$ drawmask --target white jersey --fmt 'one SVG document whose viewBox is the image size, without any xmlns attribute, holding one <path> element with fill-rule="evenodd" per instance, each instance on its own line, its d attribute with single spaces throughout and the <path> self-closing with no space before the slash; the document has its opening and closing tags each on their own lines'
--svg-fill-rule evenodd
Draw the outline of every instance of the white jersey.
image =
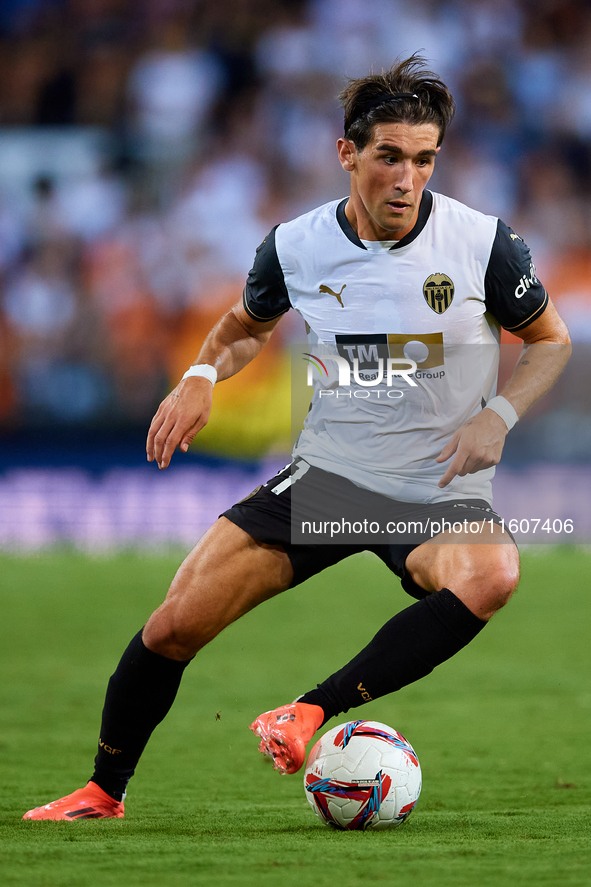
<svg viewBox="0 0 591 887">
<path fill-rule="evenodd" d="M 293 453 L 310 464 L 345 477 L 357 485 L 405 502 L 427 503 L 463 498 L 492 500 L 491 484 L 494 468 L 456 478 L 443 490 L 437 486 L 446 466 L 434 461 L 456 430 L 484 407 L 495 393 L 499 351 L 500 325 L 517 332 L 541 314 L 547 303 L 547 293 L 537 279 L 527 246 L 497 218 L 483 215 L 445 196 L 425 191 L 416 224 L 410 234 L 391 245 L 362 243 L 345 217 L 346 200 L 331 202 L 275 229 L 260 247 L 243 295 L 246 310 L 254 319 L 269 320 L 293 307 L 305 320 L 308 337 L 309 378 L 314 386 L 311 407 Z M 387 369 L 407 372 L 399 377 Z"/>
</svg>

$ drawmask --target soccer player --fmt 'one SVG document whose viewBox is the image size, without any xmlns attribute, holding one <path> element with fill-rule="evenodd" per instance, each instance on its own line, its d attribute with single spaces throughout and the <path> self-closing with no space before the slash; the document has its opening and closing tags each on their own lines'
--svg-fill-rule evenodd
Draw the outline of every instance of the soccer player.
<svg viewBox="0 0 591 887">
<path fill-rule="evenodd" d="M 236 373 L 261 351 L 283 314 L 293 307 L 306 320 L 311 350 L 332 358 L 328 381 L 317 381 L 311 407 L 289 467 L 219 518 L 182 564 L 163 603 L 129 645 L 108 684 L 94 773 L 87 787 L 24 814 L 27 819 L 79 819 L 123 816 L 126 788 L 149 737 L 173 703 L 184 669 L 203 646 L 246 611 L 360 549 L 372 549 L 398 577 L 415 602 L 390 620 L 352 661 L 291 703 L 256 717 L 251 727 L 279 770 L 293 774 L 303 765 L 307 741 L 329 718 L 422 678 L 469 643 L 509 599 L 518 584 L 518 552 L 491 506 L 490 481 L 510 428 L 555 381 L 569 356 L 569 334 L 536 276 L 527 245 L 502 222 L 426 189 L 455 103 L 445 85 L 415 55 L 385 73 L 356 79 L 342 92 L 346 129 L 337 146 L 340 163 L 351 176 L 350 195 L 273 229 L 259 249 L 242 298 L 210 332 L 195 363 L 159 408 L 148 432 L 147 457 L 165 470 L 177 446 L 184 452 L 209 419 L 214 384 Z M 396 522 L 414 522 L 414 538 L 293 544 L 291 529 L 291 496 L 300 490 L 299 504 L 314 500 L 319 509 L 380 508 Z M 525 348 L 502 394 L 495 396 L 500 326 L 519 334 Z M 390 397 L 380 378 L 405 366 L 417 370 L 399 381 L 403 396 Z M 332 375 L 346 360 L 353 369 L 355 384 L 345 397 Z M 476 544 L 473 526 L 486 528 L 492 544 Z M 459 517 L 471 520 L 457 533 L 449 528 Z"/>
</svg>

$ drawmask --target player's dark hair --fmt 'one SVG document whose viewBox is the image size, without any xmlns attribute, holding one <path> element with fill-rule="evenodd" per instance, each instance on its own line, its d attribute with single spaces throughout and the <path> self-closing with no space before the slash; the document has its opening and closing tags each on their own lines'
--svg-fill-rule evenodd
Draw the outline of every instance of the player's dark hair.
<svg viewBox="0 0 591 887">
<path fill-rule="evenodd" d="M 345 113 L 344 127 L 345 137 L 354 143 L 358 151 L 362 150 L 371 139 L 375 124 L 384 122 L 399 122 L 415 124 L 434 123 L 439 127 L 438 146 L 442 142 L 447 127 L 455 114 L 455 103 L 447 87 L 434 73 L 427 69 L 425 59 L 415 53 L 410 58 L 397 62 L 387 71 L 351 80 L 339 97 Z"/>
</svg>

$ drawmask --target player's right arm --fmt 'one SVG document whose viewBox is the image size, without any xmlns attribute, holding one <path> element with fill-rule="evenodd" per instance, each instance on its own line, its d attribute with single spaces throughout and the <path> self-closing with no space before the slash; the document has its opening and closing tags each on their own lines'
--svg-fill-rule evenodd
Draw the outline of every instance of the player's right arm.
<svg viewBox="0 0 591 887">
<path fill-rule="evenodd" d="M 249 363 L 263 348 L 282 315 L 291 307 L 282 269 L 277 256 L 274 228 L 257 249 L 254 265 L 248 276 L 242 299 L 219 321 L 206 338 L 195 363 L 212 365 L 216 370 L 218 382 L 231 377 Z M 147 442 L 147 461 L 156 461 L 160 469 L 167 467 L 177 446 L 185 453 L 196 434 L 207 424 L 212 406 L 212 384 L 206 377 L 192 376 L 181 381 L 161 404 L 150 426 Z"/>
<path fill-rule="evenodd" d="M 212 406 L 213 385 L 206 377 L 193 376 L 181 381 L 162 402 L 150 425 L 147 441 L 147 457 L 150 462 L 155 460 L 161 469 L 167 467 L 177 446 L 185 453 L 196 435 L 207 424 Z M 254 320 L 246 311 L 241 301 L 235 305 L 216 325 L 208 335 L 194 364 L 208 364 L 215 367 L 219 381 L 229 378 L 246 366 L 263 349 L 280 317 L 264 322 Z"/>
</svg>

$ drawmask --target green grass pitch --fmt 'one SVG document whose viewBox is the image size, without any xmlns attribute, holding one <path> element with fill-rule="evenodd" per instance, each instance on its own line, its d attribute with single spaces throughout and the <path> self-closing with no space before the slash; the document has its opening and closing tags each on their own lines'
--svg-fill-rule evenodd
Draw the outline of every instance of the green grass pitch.
<svg viewBox="0 0 591 887">
<path fill-rule="evenodd" d="M 385 721 L 400 730 L 414 745 L 422 763 L 424 786 L 418 806 L 406 824 L 390 833 L 338 833 L 321 826 L 305 802 L 301 776 L 279 777 L 256 751 L 257 741 L 245 727 L 258 713 L 292 699 L 348 660 L 396 610 L 411 603 L 392 576 L 372 555 L 358 556 L 254 611 L 219 637 L 189 668 L 173 710 L 152 738 L 129 790 L 125 820 L 69 823 L 20 822 L 25 810 L 73 790 L 89 779 L 105 685 L 124 647 L 160 600 L 180 558 L 126 554 L 102 559 L 61 552 L 33 558 L 0 557 L 1 734 L 0 881 L 5 887 L 110 887 L 216 885 L 300 885 L 358 887 L 378 883 L 418 887 L 497 887 L 520 885 L 588 885 L 591 881 L 591 689 L 589 685 L 590 554 L 582 550 L 561 548 L 524 552 L 522 583 L 513 601 L 470 646 L 423 681 L 348 714 Z"/>
</svg>

